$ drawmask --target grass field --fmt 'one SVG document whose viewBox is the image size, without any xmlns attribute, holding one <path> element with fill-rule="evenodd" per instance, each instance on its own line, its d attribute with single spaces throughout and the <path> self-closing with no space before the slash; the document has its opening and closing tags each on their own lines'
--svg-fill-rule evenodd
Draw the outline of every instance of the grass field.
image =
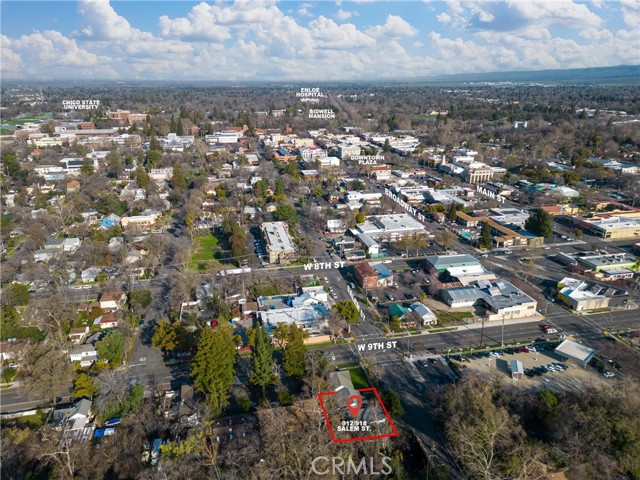
<svg viewBox="0 0 640 480">
<path fill-rule="evenodd" d="M 194 252 L 192 255 L 190 263 L 190 268 L 198 270 L 207 270 L 211 267 L 220 265 L 216 257 L 215 251 L 218 247 L 219 243 L 218 239 L 214 235 L 208 234 L 206 235 L 200 235 L 195 238 L 196 242 L 196 247 Z"/>
<path fill-rule="evenodd" d="M 468 319 L 473 318 L 473 314 L 469 312 L 454 312 L 436 311 L 435 313 L 437 318 L 440 325 L 459 325 L 465 323 L 465 320 Z"/>
<path fill-rule="evenodd" d="M 366 388 L 370 386 L 360 367 L 356 369 L 349 370 L 351 379 L 355 389 Z"/>
</svg>

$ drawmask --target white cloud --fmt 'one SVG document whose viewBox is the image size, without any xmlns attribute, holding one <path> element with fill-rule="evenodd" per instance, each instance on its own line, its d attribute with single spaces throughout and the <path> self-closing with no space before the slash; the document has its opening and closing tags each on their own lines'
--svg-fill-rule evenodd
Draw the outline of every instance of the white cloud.
<svg viewBox="0 0 640 480">
<path fill-rule="evenodd" d="M 352 17 L 353 16 L 353 12 L 340 9 L 336 12 L 335 17 L 342 21 L 346 20 Z"/>
<path fill-rule="evenodd" d="M 436 18 L 437 20 L 445 25 L 447 25 L 451 22 L 452 18 L 450 15 L 445 12 L 443 12 L 436 16 Z"/>
<path fill-rule="evenodd" d="M 400 16 L 393 15 L 389 15 L 384 25 L 379 25 L 371 28 L 366 31 L 369 35 L 376 37 L 386 37 L 395 38 L 408 37 L 416 35 L 418 31 Z"/>
<path fill-rule="evenodd" d="M 81 0 L 78 4 L 78 9 L 81 16 L 82 27 L 79 33 L 82 37 L 100 41 L 104 40 L 127 41 L 136 39 L 143 35 L 141 31 L 133 28 L 125 18 L 117 14 L 110 4 L 108 0 Z"/>
<path fill-rule="evenodd" d="M 298 22 L 300 11 L 282 12 L 274 0 L 237 0 L 233 2 L 200 3 L 186 8 L 184 15 L 176 18 L 158 17 L 158 35 L 135 28 L 105 0 L 80 0 L 78 31 L 69 38 L 56 31 L 35 32 L 15 38 L 1 36 L 2 74 L 7 78 L 53 79 L 58 78 L 192 79 L 341 80 L 425 76 L 446 73 L 593 66 L 639 63 L 632 53 L 640 51 L 640 35 L 637 24 L 627 23 L 628 28 L 614 31 L 584 5 L 565 0 L 565 11 L 545 2 L 533 1 L 538 10 L 507 0 L 480 3 L 467 0 L 450 0 L 436 4 L 447 9 L 438 16 L 440 30 L 417 38 L 419 31 L 399 15 L 388 15 L 364 30 L 354 20 L 356 11 L 338 8 L 333 20 L 320 15 L 304 25 Z M 615 13 L 632 15 L 637 11 L 638 1 L 623 0 Z M 400 45 L 413 36 L 411 55 Z M 499 28 L 506 19 L 512 20 L 508 28 Z M 297 6 L 311 11 L 311 3 Z M 455 34 L 457 27 L 465 32 L 460 35 Z"/>
<path fill-rule="evenodd" d="M 308 10 L 313 7 L 313 4 L 309 3 L 303 3 L 299 5 L 298 14 L 302 16 L 312 17 L 314 15 Z"/>
<path fill-rule="evenodd" d="M 640 27 L 640 12 L 634 10 L 625 6 L 621 10 L 623 19 L 626 25 L 636 29 Z"/>
<path fill-rule="evenodd" d="M 197 40 L 206 40 L 220 42 L 227 40 L 231 37 L 229 29 L 222 25 L 217 24 L 217 19 L 213 7 L 205 3 L 200 3 L 192 8 L 185 18 L 179 18 L 172 20 L 167 15 L 159 17 L 159 22 L 161 29 L 161 35 L 167 37 L 187 38 Z"/>
<path fill-rule="evenodd" d="M 316 41 L 316 45 L 320 48 L 327 48 L 339 50 L 346 50 L 357 49 L 367 47 L 374 47 L 376 43 L 374 39 L 357 30 L 353 24 L 347 24 L 337 25 L 334 21 L 323 16 L 321 16 L 309 24 L 311 37 Z"/>
</svg>

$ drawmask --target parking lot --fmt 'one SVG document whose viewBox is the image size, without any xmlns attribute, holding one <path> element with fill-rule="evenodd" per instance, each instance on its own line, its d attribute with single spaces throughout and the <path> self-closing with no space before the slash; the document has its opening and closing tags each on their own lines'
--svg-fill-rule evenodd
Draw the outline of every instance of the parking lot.
<svg viewBox="0 0 640 480">
<path fill-rule="evenodd" d="M 432 386 L 439 387 L 455 381 L 456 377 L 455 373 L 449 366 L 445 358 L 438 356 L 429 356 L 413 362 L 424 379 L 427 386 Z"/>
<path fill-rule="evenodd" d="M 452 356 L 452 360 L 461 367 L 461 373 L 472 372 L 497 378 L 501 381 L 507 382 L 533 390 L 548 389 L 559 391 L 585 391 L 590 388 L 606 386 L 623 379 L 618 372 L 608 378 L 591 366 L 583 367 L 572 362 L 564 362 L 552 349 L 546 350 L 539 347 L 534 351 L 517 351 L 511 354 L 504 350 L 502 354 L 484 354 L 465 361 L 459 361 Z M 518 360 L 522 362 L 525 374 L 522 379 L 516 380 L 511 378 L 511 370 L 510 365 L 512 360 Z"/>
</svg>

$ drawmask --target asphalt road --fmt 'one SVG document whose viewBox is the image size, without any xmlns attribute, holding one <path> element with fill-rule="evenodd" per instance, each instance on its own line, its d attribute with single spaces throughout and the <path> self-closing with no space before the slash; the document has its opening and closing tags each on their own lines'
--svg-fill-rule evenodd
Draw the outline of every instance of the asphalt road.
<svg viewBox="0 0 640 480">
<path fill-rule="evenodd" d="M 478 348 L 482 345 L 513 342 L 525 343 L 540 337 L 553 338 L 542 334 L 538 323 L 500 326 L 485 326 L 484 331 L 473 329 L 412 336 L 407 338 L 399 338 L 394 348 L 376 349 L 359 353 L 354 345 L 338 345 L 323 349 L 335 355 L 337 363 L 358 360 L 364 357 L 371 363 L 384 365 L 400 362 L 404 353 L 445 352 L 463 348 Z M 168 367 L 163 364 L 161 353 L 150 346 L 153 324 L 164 316 L 164 282 L 176 271 L 171 267 L 163 267 L 159 276 L 147 281 L 136 281 L 133 285 L 152 290 L 154 300 L 132 351 L 127 368 L 133 376 L 144 381 L 150 389 L 177 389 L 187 378 L 186 372 L 179 367 Z M 560 333 L 565 333 L 586 341 L 593 335 L 601 336 L 605 329 L 623 330 L 640 326 L 640 313 L 636 310 L 630 310 L 586 316 L 577 316 L 554 303 L 545 301 L 537 287 L 530 283 L 525 285 L 527 292 L 539 301 L 538 310 L 546 315 L 546 322 L 554 325 Z M 575 243 L 566 245 L 557 245 L 548 250 L 542 248 L 534 251 L 514 250 L 513 255 L 503 256 L 492 254 L 479 260 L 499 274 L 512 276 L 524 269 L 519 259 L 523 257 L 535 258 L 538 270 L 530 268 L 532 280 L 545 278 L 566 276 L 562 267 L 546 257 L 558 251 L 569 251 L 579 246 Z M 338 302 L 350 298 L 347 287 L 349 266 L 352 262 L 345 262 L 345 267 L 314 270 L 305 270 L 302 266 L 259 269 L 254 270 L 251 275 L 265 274 L 275 277 L 287 277 L 296 275 L 315 274 L 334 289 Z M 391 339 L 385 338 L 373 323 L 376 316 L 371 308 L 360 299 L 359 304 L 365 309 L 366 320 L 352 327 L 357 344 L 385 344 Z M 0 391 L 0 402 L 2 411 L 7 411 L 33 408 L 41 403 L 38 399 L 28 394 L 20 385 Z M 392 269 L 409 269 L 409 264 L 425 257 L 395 258 L 388 266 Z M 460 243 L 455 246 L 457 253 L 468 253 L 478 257 L 478 251 L 468 245 Z M 337 261 L 336 257 L 331 258 L 326 252 L 317 256 L 320 262 Z M 318 249 L 325 247 L 322 241 L 317 239 Z"/>
</svg>

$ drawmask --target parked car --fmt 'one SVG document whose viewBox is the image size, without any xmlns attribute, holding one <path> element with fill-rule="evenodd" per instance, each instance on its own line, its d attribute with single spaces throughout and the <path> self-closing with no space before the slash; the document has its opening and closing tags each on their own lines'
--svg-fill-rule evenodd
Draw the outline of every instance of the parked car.
<svg viewBox="0 0 640 480">
<path fill-rule="evenodd" d="M 611 378 L 615 376 L 615 373 L 610 371 L 606 371 L 602 373 L 603 376 L 607 378 Z"/>
</svg>

